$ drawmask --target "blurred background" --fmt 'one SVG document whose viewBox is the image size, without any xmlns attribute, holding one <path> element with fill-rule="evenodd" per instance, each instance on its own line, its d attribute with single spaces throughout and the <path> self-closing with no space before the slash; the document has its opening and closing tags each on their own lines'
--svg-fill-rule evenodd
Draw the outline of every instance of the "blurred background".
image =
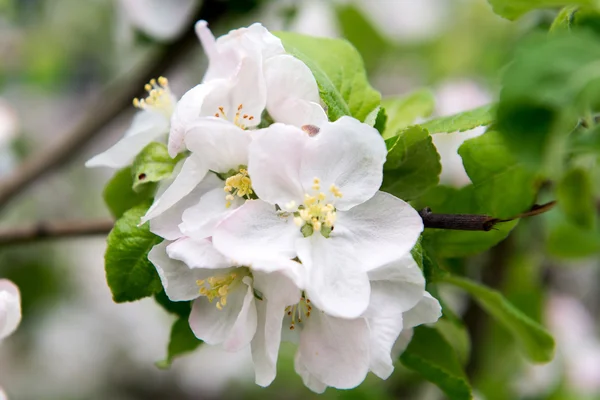
<svg viewBox="0 0 600 400">
<path fill-rule="evenodd" d="M 189 29 L 198 17 L 208 19 L 215 35 L 258 21 L 271 30 L 289 30 L 317 36 L 346 37 L 363 54 L 372 85 L 386 96 L 403 95 L 427 86 L 436 96 L 434 115 L 451 114 L 492 102 L 497 98 L 500 72 L 510 59 L 515 44 L 530 31 L 549 26 L 557 12 L 540 10 L 511 23 L 493 14 L 486 0 L 365 0 L 343 1 L 309 0 L 0 0 L 0 179 L 16 169 L 28 157 L 63 140 L 64 136 L 95 115 L 104 122 L 52 170 L 2 206 L 0 228 L 20 227 L 41 221 L 86 220 L 110 217 L 102 201 L 102 188 L 115 171 L 108 169 L 84 169 L 85 160 L 116 142 L 127 129 L 135 108 L 127 106 L 113 118 L 106 118 L 108 106 L 132 103 L 130 98 L 122 99 L 121 85 L 136 82 L 152 71 L 164 72 L 178 97 L 201 80 L 207 61 Z M 269 389 L 255 386 L 249 353 L 229 354 L 207 346 L 177 360 L 169 370 L 160 370 L 153 364 L 165 357 L 172 318 L 152 299 L 116 305 L 105 282 L 103 262 L 105 236 L 100 236 L 0 246 L 0 276 L 13 280 L 22 289 L 24 322 L 16 333 L 0 345 L 0 384 L 12 400 L 147 399 L 279 398 L 292 399 L 316 398 L 293 372 L 293 348 L 283 346 L 278 377 Z M 484 316 L 469 300 L 450 290 L 441 292 L 465 320 L 473 344 L 464 348 L 467 371 L 480 399 L 600 399 L 600 344 L 598 328 L 600 263 L 597 256 L 564 260 L 547 251 L 547 239 L 539 224 L 553 213 L 522 222 L 509 238 L 483 255 L 449 262 L 466 264 L 484 282 L 503 291 L 513 303 L 554 332 L 558 348 L 555 362 L 537 367 L 524 362 L 507 333 Z M 363 385 L 351 391 L 328 389 L 321 399 L 443 399 L 438 388 L 422 380 L 399 364 L 391 378 L 384 382 L 370 375 Z M 462 142 L 483 132 L 477 130 L 433 137 L 443 162 L 442 183 L 458 187 L 470 183 L 456 151 Z"/>
</svg>

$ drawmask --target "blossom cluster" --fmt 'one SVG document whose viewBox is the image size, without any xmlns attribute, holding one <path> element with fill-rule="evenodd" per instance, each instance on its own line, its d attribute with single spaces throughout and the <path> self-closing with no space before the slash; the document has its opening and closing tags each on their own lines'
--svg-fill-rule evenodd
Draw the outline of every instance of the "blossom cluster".
<svg viewBox="0 0 600 400">
<path fill-rule="evenodd" d="M 257 385 L 268 386 L 274 379 L 281 340 L 297 343 L 295 369 L 309 389 L 321 393 L 326 387 L 351 388 L 359 385 L 370 371 L 385 380 L 393 372 L 393 360 L 409 341 L 412 327 L 439 319 L 441 305 L 426 291 L 423 274 L 410 253 L 424 228 L 420 216 L 409 204 L 380 190 L 387 151 L 383 138 L 375 128 L 348 116 L 330 122 L 320 100 L 318 85 L 308 65 L 286 52 L 280 40 L 258 23 L 215 39 L 203 20 L 195 27 L 210 64 L 202 82 L 177 100 L 164 77 L 146 84 L 147 98 L 133 100 L 139 111 L 125 137 L 110 149 L 88 161 L 88 166 L 127 167 L 139 151 L 152 141 L 165 141 L 170 157 L 181 158 L 171 177 L 160 183 L 153 203 L 140 223 L 149 222 L 151 231 L 165 240 L 150 251 L 148 257 L 157 269 L 166 294 L 173 301 L 194 301 L 188 323 L 196 336 L 210 345 L 220 345 L 229 352 L 251 346 Z"/>
</svg>

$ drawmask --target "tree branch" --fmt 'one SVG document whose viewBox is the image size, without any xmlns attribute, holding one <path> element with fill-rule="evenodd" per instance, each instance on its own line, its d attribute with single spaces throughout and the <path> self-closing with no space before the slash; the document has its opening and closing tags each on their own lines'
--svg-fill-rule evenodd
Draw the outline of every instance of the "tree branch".
<svg viewBox="0 0 600 400">
<path fill-rule="evenodd" d="M 494 218 L 486 215 L 468 214 L 434 214 L 429 207 L 420 210 L 419 214 L 423 220 L 424 228 L 429 228 L 453 230 L 482 231 L 489 231 L 493 229 L 496 224 L 510 221 L 521 218 L 537 215 L 548 211 L 556 205 L 556 200 L 542 205 L 534 205 L 530 210 L 508 219 L 504 219 Z"/>
<path fill-rule="evenodd" d="M 171 44 L 161 46 L 156 52 L 153 62 L 145 62 L 140 66 L 106 87 L 89 108 L 87 113 L 74 129 L 56 140 L 49 141 L 48 145 L 28 158 L 18 168 L 5 178 L 0 181 L 0 208 L 4 207 L 11 199 L 47 173 L 64 165 L 77 155 L 80 150 L 93 138 L 99 133 L 104 126 L 124 111 L 130 109 L 132 99 L 142 92 L 144 84 L 162 74 L 170 67 L 182 59 L 195 44 L 199 47 L 193 23 L 181 37 Z M 228 11 L 227 2 L 212 0 L 204 0 L 196 19 L 205 19 L 210 23 L 217 20 Z"/>
<path fill-rule="evenodd" d="M 6 228 L 0 229 L 0 246 L 20 244 L 32 242 L 45 239 L 54 239 L 72 237 L 100 235 L 106 235 L 113 227 L 114 221 L 107 219 L 102 220 L 80 221 L 42 222 L 27 226 L 16 228 Z"/>
</svg>

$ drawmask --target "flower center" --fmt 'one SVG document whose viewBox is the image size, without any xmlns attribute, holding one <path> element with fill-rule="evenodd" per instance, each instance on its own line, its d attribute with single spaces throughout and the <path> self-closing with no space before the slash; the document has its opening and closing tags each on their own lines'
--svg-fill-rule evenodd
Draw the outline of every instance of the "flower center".
<svg viewBox="0 0 600 400">
<path fill-rule="evenodd" d="M 153 79 L 143 87 L 148 94 L 146 98 L 140 99 L 136 98 L 133 100 L 133 104 L 136 108 L 143 109 L 149 109 L 149 108 L 162 113 L 170 119 L 174 109 L 171 91 L 170 91 L 167 78 L 161 76 L 157 79 L 159 80 Z"/>
<path fill-rule="evenodd" d="M 294 213 L 294 222 L 300 227 L 304 237 L 310 236 L 315 232 L 321 232 L 322 235 L 327 238 L 333 229 L 336 218 L 336 211 L 335 207 L 332 203 L 327 201 L 327 195 L 321 191 L 321 183 L 319 178 L 314 178 L 312 188 L 317 195 L 305 194 L 303 204 L 298 207 L 298 211 Z M 337 186 L 332 184 L 329 189 L 334 198 L 341 198 L 342 194 Z M 289 209 L 295 206 L 292 202 L 285 206 Z"/>
<path fill-rule="evenodd" d="M 254 116 L 242 112 L 243 108 L 243 104 L 239 104 L 232 122 L 237 126 L 242 129 L 246 129 L 246 123 L 250 121 L 254 120 Z M 222 107 L 218 107 L 218 112 L 214 116 L 218 118 L 223 118 L 229 120 L 225 112 L 224 107 L 220 106 Z"/>
<path fill-rule="evenodd" d="M 232 175 L 227 178 L 225 181 L 224 191 L 228 194 L 225 196 L 226 202 L 226 206 L 228 209 L 231 205 L 231 203 L 235 198 L 235 196 L 248 199 L 253 195 L 252 184 L 251 180 L 246 169 L 240 166 L 239 172 Z"/>
<path fill-rule="evenodd" d="M 303 318 L 309 318 L 313 307 L 310 305 L 310 301 L 303 293 L 300 300 L 296 305 L 286 307 L 285 310 L 286 314 L 291 318 L 291 323 L 289 329 L 294 331 L 296 323 L 302 323 Z"/>
<path fill-rule="evenodd" d="M 227 305 L 227 296 L 237 287 L 244 277 L 249 275 L 247 268 L 238 268 L 232 272 L 224 275 L 210 277 L 204 280 L 197 280 L 196 283 L 199 287 L 199 294 L 208 298 L 211 303 L 218 298 L 216 305 L 216 308 L 220 310 Z"/>
</svg>

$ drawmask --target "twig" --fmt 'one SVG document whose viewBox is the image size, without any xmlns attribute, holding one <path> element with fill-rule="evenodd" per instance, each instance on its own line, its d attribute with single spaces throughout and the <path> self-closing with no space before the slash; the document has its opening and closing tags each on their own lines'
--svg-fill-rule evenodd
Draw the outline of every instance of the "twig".
<svg viewBox="0 0 600 400">
<path fill-rule="evenodd" d="M 161 46 L 156 52 L 154 62 L 146 62 L 138 68 L 112 83 L 100 94 L 94 103 L 88 108 L 88 112 L 74 129 L 55 141 L 50 141 L 48 145 L 30 157 L 10 175 L 0 181 L 0 209 L 4 207 L 11 199 L 47 173 L 66 164 L 79 153 L 80 149 L 99 133 L 104 126 L 124 111 L 130 109 L 132 99 L 142 91 L 144 84 L 162 74 L 171 66 L 177 63 L 195 45 L 199 47 L 193 24 L 180 38 L 168 46 Z M 213 23 L 228 10 L 227 4 L 222 1 L 204 0 L 197 17 Z"/>
<path fill-rule="evenodd" d="M 521 218 L 537 215 L 548 211 L 554 207 L 557 202 L 553 201 L 542 205 L 534 205 L 530 210 L 508 219 L 504 219 L 494 218 L 486 215 L 468 214 L 434 214 L 429 207 L 423 209 L 419 213 L 423 220 L 425 228 L 431 228 L 453 230 L 484 231 L 489 231 L 493 229 L 496 224 L 510 221 Z"/>
<path fill-rule="evenodd" d="M 32 242 L 45 239 L 54 239 L 72 237 L 99 235 L 106 235 L 112 228 L 114 224 L 113 220 L 104 219 L 102 220 L 78 221 L 41 222 L 28 226 L 13 228 L 6 228 L 0 229 L 0 246 L 20 244 Z"/>
</svg>

